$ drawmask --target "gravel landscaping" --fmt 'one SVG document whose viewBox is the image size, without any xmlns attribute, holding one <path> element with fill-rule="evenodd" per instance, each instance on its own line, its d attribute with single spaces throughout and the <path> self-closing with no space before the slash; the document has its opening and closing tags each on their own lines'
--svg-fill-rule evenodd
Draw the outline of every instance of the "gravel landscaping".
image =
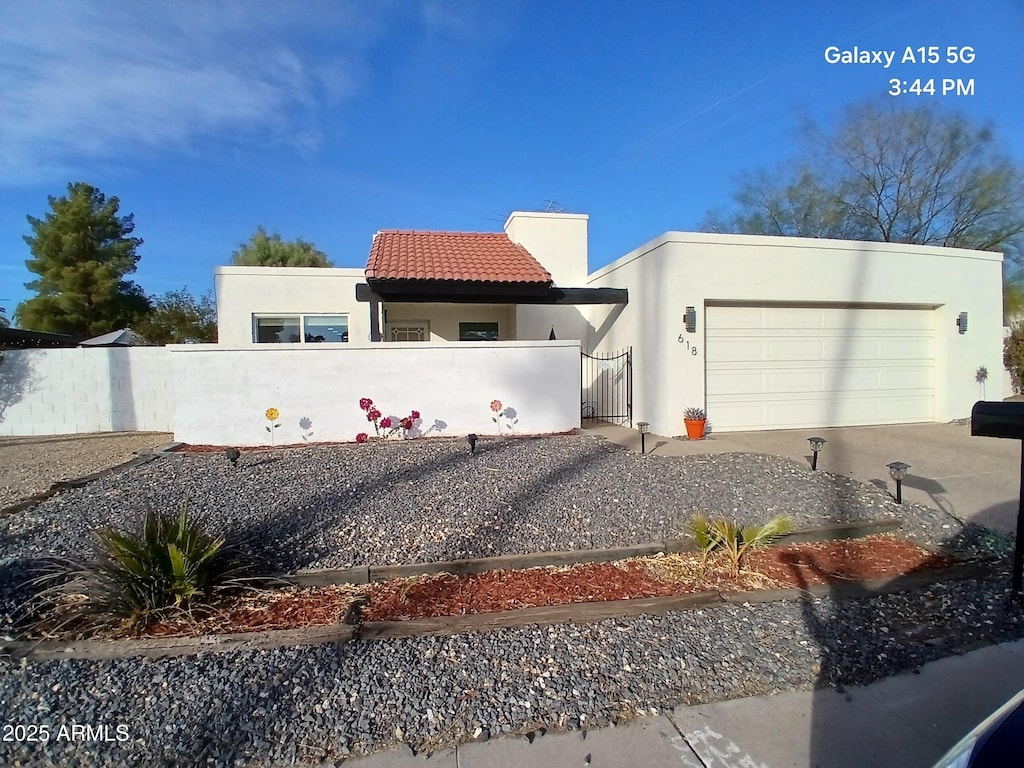
<svg viewBox="0 0 1024 768">
<path fill-rule="evenodd" d="M 171 442 L 173 436 L 167 433 L 145 432 L 121 432 L 46 436 L 0 437 L 0 509 L 32 495 L 46 491 L 55 483 L 79 478 L 129 461 L 139 452 L 148 451 Z"/>
<path fill-rule="evenodd" d="M 0 742 L 0 765 L 175 765 L 187 754 L 198 765 L 267 765 L 318 764 L 401 744 L 418 751 L 508 732 L 594 727 L 669 706 L 815 686 L 862 683 L 982 644 L 1024 637 L 1024 612 L 1008 608 L 1008 542 L 932 508 L 895 504 L 884 491 L 776 457 L 752 454 L 722 454 L 676 458 L 634 454 L 590 435 L 481 440 L 474 456 L 462 440 L 433 440 L 244 452 L 236 469 L 222 455 L 171 455 L 71 490 L 0 520 L 0 631 L 15 635 L 14 616 L 24 594 L 21 583 L 34 559 L 81 551 L 92 528 L 131 521 L 145 508 L 189 510 L 243 537 L 275 570 L 421 562 L 468 557 L 629 545 L 682 535 L 693 512 L 757 523 L 778 513 L 790 514 L 796 527 L 857 520 L 901 518 L 906 536 L 922 543 L 951 545 L 963 553 L 1002 555 L 999 578 L 945 583 L 907 593 L 836 601 L 828 598 L 739 605 L 595 623 L 302 648 L 216 653 L 160 660 L 0 662 L 0 695 L 8 722 L 50 726 L 48 744 Z M 53 734 L 71 722 L 109 726 L 109 739 L 54 740 Z"/>
</svg>

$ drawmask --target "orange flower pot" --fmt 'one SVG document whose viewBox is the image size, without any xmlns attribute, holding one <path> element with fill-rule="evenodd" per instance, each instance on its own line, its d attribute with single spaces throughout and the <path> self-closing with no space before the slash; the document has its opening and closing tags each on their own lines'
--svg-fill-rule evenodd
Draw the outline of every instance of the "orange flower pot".
<svg viewBox="0 0 1024 768">
<path fill-rule="evenodd" d="M 688 439 L 695 440 L 703 439 L 705 430 L 706 419 L 697 420 L 689 419 L 684 419 L 685 426 Z"/>
</svg>

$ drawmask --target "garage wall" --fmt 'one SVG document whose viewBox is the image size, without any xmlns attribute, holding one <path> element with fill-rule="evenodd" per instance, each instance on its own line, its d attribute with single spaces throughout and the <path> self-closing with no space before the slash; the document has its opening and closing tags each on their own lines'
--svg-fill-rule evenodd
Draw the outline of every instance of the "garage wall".
<svg viewBox="0 0 1024 768">
<path fill-rule="evenodd" d="M 980 393 L 974 374 L 982 364 L 991 372 L 1001 370 L 1001 254 L 896 244 L 671 232 L 651 241 L 595 273 L 588 282 L 591 287 L 628 287 L 631 301 L 615 318 L 607 307 L 588 308 L 590 325 L 601 350 L 634 344 L 634 419 L 650 421 L 653 431 L 671 436 L 683 433 L 682 412 L 687 406 L 707 406 L 707 306 L 736 304 L 854 308 L 885 306 L 932 312 L 934 335 L 934 421 L 966 418 Z M 986 393 L 988 400 L 1002 398 L 1000 377 L 990 376 Z M 697 321 L 695 332 L 686 331 L 682 317 L 687 306 L 695 306 Z M 963 311 L 969 312 L 968 333 L 960 335 L 954 320 Z M 715 414 L 709 410 L 708 418 L 715 429 Z"/>
</svg>

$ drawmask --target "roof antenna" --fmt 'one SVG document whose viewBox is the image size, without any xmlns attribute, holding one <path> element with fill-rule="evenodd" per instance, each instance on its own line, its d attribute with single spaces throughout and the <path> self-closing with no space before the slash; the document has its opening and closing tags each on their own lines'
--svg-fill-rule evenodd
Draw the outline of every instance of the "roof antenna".
<svg viewBox="0 0 1024 768">
<path fill-rule="evenodd" d="M 503 218 L 487 217 L 483 218 L 488 221 L 493 221 L 502 223 L 506 222 L 508 218 L 512 213 L 511 209 Z"/>
<path fill-rule="evenodd" d="M 554 213 L 560 213 L 565 211 L 565 208 L 561 204 L 556 201 L 550 200 L 545 200 L 545 212 Z"/>
</svg>

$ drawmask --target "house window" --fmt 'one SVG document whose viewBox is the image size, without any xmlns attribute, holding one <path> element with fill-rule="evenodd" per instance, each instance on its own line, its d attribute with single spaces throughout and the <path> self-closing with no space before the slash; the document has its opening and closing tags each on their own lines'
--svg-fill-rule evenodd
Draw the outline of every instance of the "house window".
<svg viewBox="0 0 1024 768">
<path fill-rule="evenodd" d="M 497 322 L 459 322 L 459 341 L 495 341 L 499 340 L 499 328 Z"/>
<path fill-rule="evenodd" d="M 347 342 L 349 338 L 347 316 L 341 315 L 307 315 L 303 317 L 304 339 L 306 343 L 335 342 Z"/>
<path fill-rule="evenodd" d="M 260 315 L 254 317 L 254 342 L 259 343 L 300 343 L 347 342 L 349 337 L 347 315 Z"/>
<path fill-rule="evenodd" d="M 300 316 L 266 316 L 255 318 L 255 342 L 260 343 L 300 343 Z"/>
</svg>

